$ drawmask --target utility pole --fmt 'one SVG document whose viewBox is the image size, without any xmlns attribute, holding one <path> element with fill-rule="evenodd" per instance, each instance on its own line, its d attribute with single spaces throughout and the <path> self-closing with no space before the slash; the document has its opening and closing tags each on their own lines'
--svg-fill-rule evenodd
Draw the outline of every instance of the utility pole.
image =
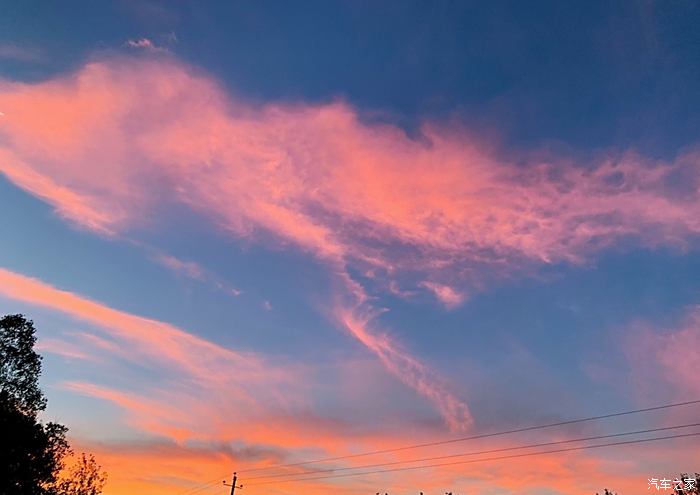
<svg viewBox="0 0 700 495">
<path fill-rule="evenodd" d="M 231 488 L 231 495 L 235 495 L 235 489 L 237 488 L 241 489 L 243 488 L 242 484 L 240 485 L 236 485 L 237 479 L 237 475 L 235 471 L 233 474 L 232 483 L 230 484 L 226 483 L 226 481 L 222 481 L 225 486 L 230 486 Z"/>
</svg>

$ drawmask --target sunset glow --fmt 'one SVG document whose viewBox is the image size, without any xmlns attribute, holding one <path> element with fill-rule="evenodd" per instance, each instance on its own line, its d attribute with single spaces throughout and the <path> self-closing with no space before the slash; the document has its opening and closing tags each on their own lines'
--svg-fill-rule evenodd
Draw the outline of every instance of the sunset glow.
<svg viewBox="0 0 700 495">
<path fill-rule="evenodd" d="M 700 43 L 698 6 L 688 2 L 571 3 L 331 2 L 174 2 L 144 1 L 8 4 L 0 18 L 0 182 L 3 234 L 0 250 L 0 314 L 22 313 L 36 322 L 48 407 L 41 417 L 67 425 L 73 450 L 93 453 L 109 475 L 105 495 L 227 494 L 234 470 L 245 494 L 376 494 L 593 495 L 607 487 L 623 495 L 648 493 L 648 478 L 700 471 L 698 437 L 681 437 L 636 444 L 628 440 L 698 433 L 700 420 L 700 403 L 492 436 L 488 434 L 700 399 Z"/>
</svg>

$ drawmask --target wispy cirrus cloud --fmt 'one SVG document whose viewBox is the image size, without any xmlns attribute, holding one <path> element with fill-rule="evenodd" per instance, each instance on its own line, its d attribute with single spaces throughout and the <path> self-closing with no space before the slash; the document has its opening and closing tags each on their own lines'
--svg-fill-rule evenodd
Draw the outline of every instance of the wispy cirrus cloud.
<svg viewBox="0 0 700 495">
<path fill-rule="evenodd" d="M 342 421 L 313 416 L 311 390 L 315 383 L 315 371 L 301 364 L 281 362 L 261 354 L 231 350 L 168 323 L 127 313 L 71 292 L 59 289 L 37 279 L 0 268 L 0 296 L 66 315 L 95 329 L 65 332 L 42 337 L 40 347 L 44 351 L 85 362 L 89 370 L 106 369 L 118 376 L 135 376 L 134 387 L 120 388 L 87 380 L 72 380 L 62 386 L 69 391 L 113 403 L 128 414 L 129 423 L 142 431 L 177 440 L 223 438 L 272 444 L 287 448 L 302 448 L 312 439 L 316 447 L 335 449 L 342 444 L 341 436 L 353 430 L 351 425 L 342 426 Z M 352 437 L 359 441 L 365 435 L 370 443 L 375 441 L 375 434 L 369 430 L 365 433 L 353 432 Z M 139 369 L 150 373 L 147 384 L 138 380 Z M 311 429 L 325 432 L 329 443 L 310 433 Z M 415 374 L 421 365 L 414 363 L 413 367 L 406 366 L 405 371 Z M 410 356 L 401 355 L 406 364 L 412 363 Z M 384 344 L 381 352 L 392 352 Z"/>
<path fill-rule="evenodd" d="M 127 48 L 142 50 L 153 53 L 166 53 L 169 51 L 165 48 L 157 45 L 151 39 L 147 38 L 139 38 L 137 39 L 131 39 L 127 40 L 124 44 Z"/>
<path fill-rule="evenodd" d="M 215 275 L 194 261 L 184 260 L 166 253 L 150 249 L 153 252 L 152 257 L 155 261 L 176 273 L 181 274 L 191 279 L 208 283 L 220 290 L 230 295 L 239 296 L 242 294 L 241 290 L 232 286 Z"/>
<path fill-rule="evenodd" d="M 154 256 L 156 261 L 166 267 L 183 274 L 190 278 L 198 280 L 203 280 L 206 278 L 204 269 L 198 264 L 194 262 L 180 259 L 174 256 L 163 253 L 160 253 Z"/>
<path fill-rule="evenodd" d="M 637 322 L 631 325 L 624 340 L 624 353 L 627 357 L 631 368 L 633 382 L 645 394 L 651 389 L 655 391 L 662 390 L 664 396 L 679 398 L 696 397 L 700 392 L 700 355 L 696 352 L 700 345 L 700 307 L 695 306 L 686 310 L 684 316 L 678 325 L 670 328 L 655 328 L 647 322 Z"/>
<path fill-rule="evenodd" d="M 466 294 L 455 289 L 447 285 L 427 281 L 422 283 L 419 285 L 432 292 L 439 301 L 447 308 L 453 308 L 459 306 L 466 298 Z"/>
<path fill-rule="evenodd" d="M 38 280 L 0 268 L 0 295 L 13 299 L 59 312 L 96 326 L 104 331 L 103 335 L 90 336 L 83 333 L 73 334 L 54 350 L 60 354 L 79 358 L 91 349 L 143 365 L 155 366 L 160 372 L 167 371 L 188 386 L 213 393 L 235 393 L 239 402 L 246 403 L 251 414 L 257 407 L 285 407 L 286 399 L 281 402 L 280 388 L 293 381 L 297 372 L 293 368 L 274 365 L 255 353 L 234 351 L 199 337 L 167 323 L 126 313 L 89 299 L 57 288 Z M 50 345 L 50 340 L 42 345 Z"/>
<path fill-rule="evenodd" d="M 385 365 L 389 371 L 399 379 L 435 404 L 451 430 L 456 432 L 469 430 L 473 424 L 473 419 L 466 403 L 460 399 L 424 364 L 407 352 L 386 333 L 381 334 L 370 327 L 371 318 L 357 310 L 350 310 L 346 308 L 339 308 L 336 312 L 336 316 L 342 325 L 358 340 L 374 353 Z"/>
</svg>

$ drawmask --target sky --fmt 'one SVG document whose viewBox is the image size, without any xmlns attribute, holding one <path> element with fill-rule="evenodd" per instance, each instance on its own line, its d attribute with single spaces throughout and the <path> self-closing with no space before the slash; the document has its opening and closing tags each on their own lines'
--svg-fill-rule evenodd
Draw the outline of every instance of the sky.
<svg viewBox="0 0 700 495">
<path fill-rule="evenodd" d="M 624 494 L 648 493 L 648 480 L 700 469 L 700 456 L 692 438 L 350 477 L 279 483 L 299 467 L 256 472 L 254 468 L 389 449 L 700 398 L 700 82 L 700 5 L 688 0 L 611 2 L 216 1 L 2 2 L 0 10 L 0 313 L 24 313 L 36 323 L 43 362 L 42 386 L 50 403 L 43 417 L 68 425 L 74 449 L 93 453 L 109 474 L 105 495 L 227 493 L 221 482 L 237 470 L 248 494 L 374 493 L 592 494 L 608 486 Z M 301 471 L 354 467 L 699 422 L 697 404 L 553 429 L 309 465 Z"/>
</svg>

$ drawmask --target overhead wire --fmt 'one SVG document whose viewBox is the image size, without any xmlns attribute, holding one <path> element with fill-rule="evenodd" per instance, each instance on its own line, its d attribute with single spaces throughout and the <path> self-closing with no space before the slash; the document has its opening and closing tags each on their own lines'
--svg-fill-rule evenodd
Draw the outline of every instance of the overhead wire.
<svg viewBox="0 0 700 495">
<path fill-rule="evenodd" d="M 246 487 L 273 484 L 279 484 L 295 482 L 363 476 L 393 472 L 398 472 L 431 468 L 436 467 L 441 467 L 502 460 L 576 451 L 617 446 L 637 444 L 658 441 L 693 437 L 700 436 L 700 432 L 693 433 L 673 435 L 644 439 L 640 439 L 583 446 L 558 449 L 539 452 L 534 452 L 495 457 L 452 462 L 395 468 L 363 472 L 301 478 L 281 480 L 264 481 L 245 485 Z"/>
<path fill-rule="evenodd" d="M 345 467 L 321 469 L 312 472 L 288 473 L 269 475 L 247 478 L 247 481 L 256 480 L 268 480 L 272 478 L 299 476 L 310 474 L 327 473 L 389 466 L 439 460 L 451 458 L 463 457 L 534 448 L 603 439 L 644 434 L 695 427 L 700 427 L 700 423 L 691 423 L 688 424 L 632 431 L 561 440 L 493 449 L 476 451 L 415 459 L 394 461 L 388 462 Z"/>
<path fill-rule="evenodd" d="M 494 437 L 607 419 L 662 410 L 696 404 L 700 404 L 700 399 L 667 404 L 557 422 L 450 439 L 340 456 L 240 470 L 239 473 L 249 473 L 309 465 L 423 448 Z M 414 466 L 361 473 L 350 473 L 283 480 L 263 481 L 245 485 L 252 486 L 277 482 L 288 482 L 354 476 L 384 472 L 400 471 L 469 463 L 551 453 L 644 442 L 700 435 L 700 432 L 686 435 L 680 435 L 572 448 L 487 459 L 477 459 L 445 464 Z M 283 473 L 257 476 L 249 479 L 267 479 L 281 477 L 312 475 L 325 472 L 343 471 L 421 462 L 473 455 L 478 453 L 463 453 L 419 459 L 365 465 L 359 466 L 308 470 L 295 473 Z M 700 424 L 683 425 L 596 436 L 585 439 L 574 439 L 498 449 L 480 452 L 479 455 L 528 448 L 534 448 L 560 444 L 646 433 L 696 426 Z M 192 495 L 211 488 L 230 472 L 180 493 L 177 495 Z"/>
<path fill-rule="evenodd" d="M 221 478 L 228 475 L 223 475 L 207 482 L 202 483 L 195 486 L 182 492 L 179 492 L 175 495 L 193 495 L 208 489 L 221 482 Z"/>
<path fill-rule="evenodd" d="M 700 399 L 660 405 L 656 406 L 624 411 L 557 422 L 500 431 L 455 438 L 444 440 L 371 451 L 361 453 L 290 463 L 239 470 L 238 473 L 250 473 L 285 468 L 302 466 L 369 456 L 443 445 L 500 436 L 557 427 L 625 416 L 696 404 L 700 404 Z"/>
</svg>

